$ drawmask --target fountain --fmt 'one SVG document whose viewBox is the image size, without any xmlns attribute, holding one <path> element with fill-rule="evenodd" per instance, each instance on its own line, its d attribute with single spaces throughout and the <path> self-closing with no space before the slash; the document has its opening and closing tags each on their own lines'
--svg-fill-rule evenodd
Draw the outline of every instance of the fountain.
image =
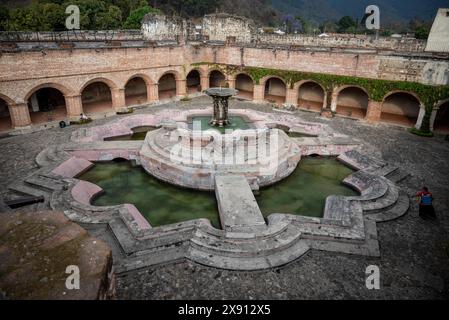
<svg viewBox="0 0 449 320">
<path fill-rule="evenodd" d="M 209 123 L 213 126 L 217 126 L 222 127 L 230 124 L 230 121 L 228 117 L 228 102 L 229 98 L 238 94 L 238 90 L 229 88 L 224 88 L 221 87 L 217 88 L 210 88 L 204 91 L 208 95 L 213 98 L 213 104 L 214 102 L 213 111 L 213 117 Z"/>
</svg>

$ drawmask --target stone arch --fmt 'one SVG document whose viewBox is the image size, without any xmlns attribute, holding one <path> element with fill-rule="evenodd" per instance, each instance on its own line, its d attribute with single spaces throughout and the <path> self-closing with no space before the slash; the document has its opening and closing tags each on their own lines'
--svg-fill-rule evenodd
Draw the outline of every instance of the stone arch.
<svg viewBox="0 0 449 320">
<path fill-rule="evenodd" d="M 24 99 L 28 105 L 28 109 L 30 116 L 31 124 L 41 124 L 49 122 L 65 120 L 67 117 L 67 106 L 66 97 L 72 92 L 63 85 L 55 83 L 44 83 L 34 87 L 26 94 Z"/>
<path fill-rule="evenodd" d="M 251 76 L 246 73 L 241 72 L 236 75 L 235 80 L 235 88 L 239 91 L 238 96 L 240 98 L 249 100 L 253 100 L 254 96 L 254 80 Z"/>
<path fill-rule="evenodd" d="M 24 97 L 24 101 L 26 101 L 37 91 L 41 89 L 51 88 L 59 91 L 65 96 L 71 95 L 72 94 L 72 90 L 71 90 L 67 87 L 66 86 L 59 83 L 54 83 L 50 82 L 48 83 L 43 83 L 35 86 L 27 92 L 27 93 Z"/>
<path fill-rule="evenodd" d="M 324 104 L 326 100 L 326 91 L 324 87 L 319 83 L 313 80 L 303 80 L 298 82 L 294 84 L 294 89 L 298 94 L 298 104 L 299 108 L 315 111 L 321 112 L 323 108 Z"/>
<path fill-rule="evenodd" d="M 273 103 L 280 105 L 284 104 L 286 101 L 287 89 L 287 85 L 285 81 L 281 78 L 276 76 L 268 76 L 261 79 L 261 83 L 264 87 L 264 100 Z"/>
<path fill-rule="evenodd" d="M 177 93 L 177 81 L 179 81 L 179 74 L 175 71 L 167 71 L 160 76 L 158 82 L 158 95 L 160 100 L 165 100 L 170 99 L 176 97 Z"/>
<path fill-rule="evenodd" d="M 210 71 L 208 76 L 209 78 L 209 86 L 210 88 L 217 87 L 226 87 L 227 85 L 227 81 L 226 76 L 222 71 L 215 69 Z"/>
<path fill-rule="evenodd" d="M 335 110 L 336 114 L 358 119 L 365 119 L 367 111 L 369 102 L 369 96 L 368 92 L 365 88 L 358 86 L 351 85 L 348 85 L 337 88 L 334 94 L 336 95 L 336 101 Z"/>
<path fill-rule="evenodd" d="M 381 114 L 380 120 L 383 122 L 391 123 L 410 127 L 414 126 L 417 123 L 422 105 L 417 95 L 413 93 L 405 91 L 392 91 L 385 96 L 382 103 Z"/>
<path fill-rule="evenodd" d="M 186 79 L 186 84 L 187 92 L 188 94 L 192 94 L 203 91 L 202 90 L 201 85 L 201 71 L 198 69 L 191 69 L 189 73 L 187 74 Z"/>
<path fill-rule="evenodd" d="M 93 114 L 102 113 L 110 113 L 113 109 L 112 90 L 118 88 L 115 82 L 109 79 L 100 77 L 101 78 L 95 78 L 88 81 L 83 85 L 80 91 L 82 102 L 84 112 L 89 115 Z"/>
<path fill-rule="evenodd" d="M 14 103 L 14 101 L 8 97 L 1 94 L 0 95 L 0 131 L 6 131 L 12 129 L 12 122 L 10 108 Z"/>
<path fill-rule="evenodd" d="M 79 92 L 81 95 L 84 90 L 84 89 L 93 83 L 103 83 L 108 86 L 111 90 L 113 89 L 117 89 L 118 87 L 118 85 L 113 80 L 106 78 L 102 77 L 98 77 L 89 80 L 86 82 L 84 84 L 79 91 Z"/>
<path fill-rule="evenodd" d="M 149 93 L 147 89 L 149 85 L 153 83 L 151 79 L 147 76 L 142 74 L 136 74 L 128 79 L 124 86 L 125 92 L 124 91 L 125 97 L 125 102 L 126 106 L 139 105 L 146 103 L 149 99 Z"/>
<path fill-rule="evenodd" d="M 438 104 L 435 117 L 433 124 L 433 129 L 435 132 L 444 133 L 449 133 L 449 99 L 448 99 Z"/>
</svg>

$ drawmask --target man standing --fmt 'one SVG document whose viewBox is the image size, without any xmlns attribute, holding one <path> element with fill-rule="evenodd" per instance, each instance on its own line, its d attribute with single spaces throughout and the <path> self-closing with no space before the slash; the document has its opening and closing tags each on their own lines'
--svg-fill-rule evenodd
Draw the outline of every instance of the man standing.
<svg viewBox="0 0 449 320">
<path fill-rule="evenodd" d="M 423 187 L 421 191 L 416 194 L 417 195 L 415 196 L 420 198 L 419 207 L 419 216 L 423 219 L 435 219 L 436 217 L 435 211 L 433 205 L 433 197 L 428 188 L 427 187 Z"/>
</svg>

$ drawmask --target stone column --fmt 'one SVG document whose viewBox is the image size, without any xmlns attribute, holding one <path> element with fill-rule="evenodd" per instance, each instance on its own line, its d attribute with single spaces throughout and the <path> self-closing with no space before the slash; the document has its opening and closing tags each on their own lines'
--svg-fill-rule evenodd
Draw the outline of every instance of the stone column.
<svg viewBox="0 0 449 320">
<path fill-rule="evenodd" d="M 200 78 L 201 90 L 203 91 L 207 89 L 209 89 L 209 77 L 205 76 L 201 76 Z"/>
<path fill-rule="evenodd" d="M 367 122 L 372 123 L 378 123 L 380 120 L 381 116 L 382 104 L 384 103 L 376 101 L 370 100 L 369 100 L 366 114 L 365 119 Z"/>
<path fill-rule="evenodd" d="M 430 121 L 430 125 L 429 127 L 431 132 L 432 131 L 434 130 L 434 126 L 437 114 L 439 110 L 439 108 L 435 108 L 437 109 L 433 109 L 431 114 Z M 421 122 L 420 125 L 421 127 L 422 120 L 421 118 Z"/>
<path fill-rule="evenodd" d="M 288 88 L 286 91 L 286 104 L 288 105 L 292 105 L 297 107 L 298 105 L 298 90 L 296 90 Z"/>
<path fill-rule="evenodd" d="M 236 82 L 235 78 L 228 78 L 227 81 L 228 85 L 229 83 L 229 88 L 234 89 L 235 89 L 235 86 Z"/>
<path fill-rule="evenodd" d="M 10 113 L 11 120 L 12 126 L 14 129 L 18 129 L 26 127 L 29 127 L 31 124 L 31 120 L 29 111 L 27 103 L 21 103 L 19 104 L 11 105 L 9 109 Z"/>
<path fill-rule="evenodd" d="M 184 79 L 179 79 L 181 80 L 176 80 L 176 93 L 178 97 L 182 97 L 186 96 L 187 92 L 186 84 L 186 80 Z"/>
<path fill-rule="evenodd" d="M 338 93 L 333 92 L 331 96 L 331 105 L 326 107 L 330 107 L 330 108 L 332 112 L 336 112 L 338 99 Z"/>
<path fill-rule="evenodd" d="M 330 91 L 329 91 L 325 93 L 322 110 L 320 115 L 327 118 L 332 118 L 334 115 L 333 111 L 334 112 L 336 111 L 337 101 L 338 94 Z"/>
<path fill-rule="evenodd" d="M 254 85 L 253 100 L 256 102 L 260 103 L 264 101 L 265 86 L 264 85 L 256 84 Z"/>
<path fill-rule="evenodd" d="M 158 102 L 159 98 L 158 93 L 158 85 L 157 83 L 155 84 L 148 84 L 147 87 L 147 102 L 150 104 Z"/>
<path fill-rule="evenodd" d="M 419 130 L 421 129 L 422 123 L 426 112 L 425 107 L 421 106 L 420 109 L 417 121 L 415 125 L 415 128 Z M 431 117 L 429 125 L 429 129 L 432 131 L 433 130 L 433 126 L 436 115 L 436 112 L 433 118 L 433 122 Z"/>
<path fill-rule="evenodd" d="M 116 88 L 111 90 L 112 98 L 112 105 L 113 109 L 117 111 L 122 108 L 126 107 L 125 93 L 125 89 L 123 88 Z"/>
<path fill-rule="evenodd" d="M 70 122 L 71 121 L 75 121 L 79 120 L 81 112 L 82 114 L 83 112 L 82 99 L 81 95 L 76 95 L 72 96 L 65 96 L 66 106 L 67 112 L 67 116 Z"/>
</svg>

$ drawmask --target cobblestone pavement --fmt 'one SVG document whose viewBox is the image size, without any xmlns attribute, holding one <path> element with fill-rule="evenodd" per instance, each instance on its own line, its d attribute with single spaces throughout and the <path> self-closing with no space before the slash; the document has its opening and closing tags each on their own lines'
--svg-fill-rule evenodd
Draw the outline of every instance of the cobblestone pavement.
<svg viewBox="0 0 449 320">
<path fill-rule="evenodd" d="M 405 216 L 395 221 L 378 224 L 381 258 L 372 258 L 311 250 L 306 255 L 283 267 L 265 271 L 247 272 L 225 271 L 199 265 L 188 261 L 130 272 L 119 276 L 117 292 L 119 299 L 344 299 L 449 299 L 449 259 L 445 248 L 449 245 L 449 144 L 441 135 L 430 139 L 412 135 L 404 129 L 385 125 L 371 126 L 359 121 L 341 118 L 323 119 L 314 113 L 297 112 L 305 120 L 325 123 L 340 132 L 360 139 L 364 144 L 364 150 L 411 172 L 411 177 L 399 184 L 411 197 L 425 183 L 434 194 L 438 221 L 423 221 L 418 216 L 416 200 L 412 199 L 411 209 Z M 70 127 L 65 129 L 52 129 L 25 135 L 1 139 L 0 172 L 0 193 L 5 193 L 7 185 L 29 174 L 37 168 L 33 158 L 46 146 L 69 141 L 70 135 L 78 127 Z M 194 108 L 211 105 L 208 98 L 202 98 L 139 110 L 135 113 L 147 113 L 169 107 Z M 368 265 L 379 265 L 381 274 L 381 289 L 372 291 L 365 288 L 365 270 Z M 233 100 L 230 107 L 250 108 L 273 113 L 270 106 L 241 102 Z M 95 121 L 92 126 L 110 121 L 116 117 Z"/>
</svg>

